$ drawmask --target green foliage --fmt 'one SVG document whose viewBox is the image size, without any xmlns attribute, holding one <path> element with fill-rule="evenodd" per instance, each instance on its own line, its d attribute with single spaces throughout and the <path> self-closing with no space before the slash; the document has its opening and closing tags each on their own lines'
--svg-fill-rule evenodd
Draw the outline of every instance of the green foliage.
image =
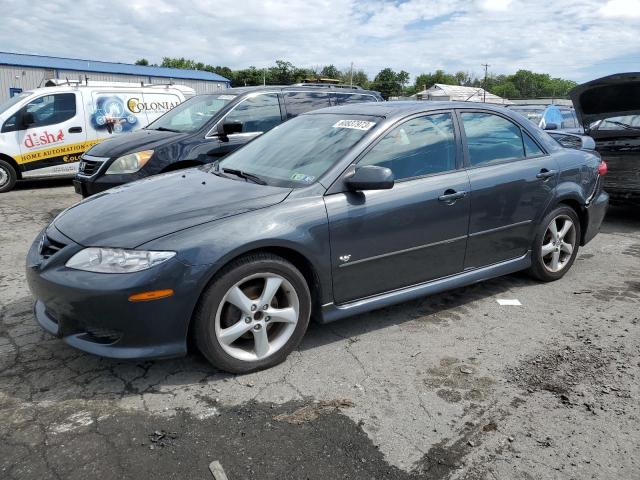
<svg viewBox="0 0 640 480">
<path fill-rule="evenodd" d="M 385 99 L 394 96 L 404 95 L 408 96 L 437 84 L 442 84 L 484 87 L 490 92 L 505 98 L 564 97 L 577 83 L 560 78 L 554 78 L 547 74 L 532 72 L 528 70 L 518 70 L 514 75 L 488 75 L 485 85 L 484 76 L 478 77 L 463 71 L 449 73 L 439 69 L 432 73 L 424 73 L 417 75 L 413 85 L 409 85 L 410 77 L 409 73 L 403 70 L 397 72 L 390 68 L 383 68 L 371 82 L 363 70 L 353 70 L 353 85 L 359 86 L 379 91 Z M 225 66 L 212 66 L 191 59 L 164 57 L 160 66 L 166 67 L 210 71 L 229 79 L 232 86 L 269 85 L 286 85 L 300 82 L 307 78 L 329 78 L 338 79 L 345 84 L 349 84 L 351 80 L 350 68 L 339 69 L 333 64 L 313 69 L 297 67 L 290 62 L 283 60 L 276 60 L 275 65 L 265 68 L 250 67 L 243 69 L 233 70 Z M 149 65 L 149 61 L 143 58 L 136 61 L 136 65 Z"/>
</svg>

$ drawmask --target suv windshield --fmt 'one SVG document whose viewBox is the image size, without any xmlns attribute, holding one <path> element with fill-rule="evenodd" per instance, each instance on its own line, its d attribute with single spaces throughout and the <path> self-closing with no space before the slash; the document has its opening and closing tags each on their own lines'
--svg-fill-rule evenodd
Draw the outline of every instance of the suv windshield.
<svg viewBox="0 0 640 480">
<path fill-rule="evenodd" d="M 204 125 L 219 111 L 230 102 L 235 99 L 236 95 L 224 94 L 218 94 L 214 95 L 199 95 L 191 98 L 180 104 L 147 126 L 146 129 L 173 131 L 177 132 L 190 133 L 196 131 Z"/>
<path fill-rule="evenodd" d="M 16 95 L 0 103 L 0 115 L 6 111 L 14 105 L 31 95 L 31 92 L 25 92 Z"/>
<path fill-rule="evenodd" d="M 363 138 L 368 131 L 375 126 L 380 119 L 376 117 L 338 114 L 316 114 L 299 116 L 276 127 L 225 158 L 215 167 L 220 173 L 231 170 L 239 177 L 238 172 L 246 176 L 251 176 L 272 185 L 291 187 L 302 187 L 313 183 L 341 158 L 347 151 Z"/>
</svg>

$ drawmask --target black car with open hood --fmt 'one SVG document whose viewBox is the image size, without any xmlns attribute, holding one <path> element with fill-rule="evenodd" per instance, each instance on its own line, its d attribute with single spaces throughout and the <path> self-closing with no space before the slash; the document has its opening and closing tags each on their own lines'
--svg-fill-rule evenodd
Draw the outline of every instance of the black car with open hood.
<svg viewBox="0 0 640 480">
<path fill-rule="evenodd" d="M 605 187 L 614 203 L 627 203 L 640 204 L 640 72 L 616 74 L 594 80 L 578 86 L 569 93 L 579 117 L 587 132 L 596 141 L 596 148 L 608 165 L 609 172 L 605 179 Z"/>
</svg>

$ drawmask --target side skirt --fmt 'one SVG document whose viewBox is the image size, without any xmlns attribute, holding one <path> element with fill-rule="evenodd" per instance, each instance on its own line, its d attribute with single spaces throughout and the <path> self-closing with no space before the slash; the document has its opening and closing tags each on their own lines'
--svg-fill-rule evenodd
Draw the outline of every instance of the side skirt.
<svg viewBox="0 0 640 480">
<path fill-rule="evenodd" d="M 493 278 L 523 270 L 531 266 L 531 251 L 521 257 L 484 267 L 466 271 L 451 276 L 385 293 L 339 305 L 331 303 L 322 306 L 322 315 L 318 322 L 322 323 L 328 323 L 355 315 L 422 297 L 439 293 L 448 290 L 465 286 Z"/>
</svg>

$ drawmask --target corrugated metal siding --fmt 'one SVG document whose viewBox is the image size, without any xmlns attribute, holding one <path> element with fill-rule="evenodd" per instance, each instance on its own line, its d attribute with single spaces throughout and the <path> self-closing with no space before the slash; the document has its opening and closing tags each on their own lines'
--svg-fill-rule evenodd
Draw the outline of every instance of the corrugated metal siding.
<svg viewBox="0 0 640 480">
<path fill-rule="evenodd" d="M 91 80 L 116 82 L 165 84 L 171 81 L 176 84 L 184 85 L 193 88 L 197 94 L 214 92 L 227 87 L 225 82 L 183 79 L 173 79 L 158 77 L 151 77 L 134 75 L 61 70 L 56 72 L 50 69 L 41 68 L 19 67 L 0 65 L 0 102 L 8 98 L 10 87 L 21 88 L 26 91 L 44 85 L 44 80 L 51 78 L 59 78 L 73 80 L 84 79 L 85 75 Z"/>
<path fill-rule="evenodd" d="M 21 88 L 25 91 L 31 89 L 36 88 L 40 85 L 44 85 L 45 73 L 51 73 L 51 70 L 37 68 L 0 66 L 0 102 L 9 98 L 9 88 Z"/>
</svg>

